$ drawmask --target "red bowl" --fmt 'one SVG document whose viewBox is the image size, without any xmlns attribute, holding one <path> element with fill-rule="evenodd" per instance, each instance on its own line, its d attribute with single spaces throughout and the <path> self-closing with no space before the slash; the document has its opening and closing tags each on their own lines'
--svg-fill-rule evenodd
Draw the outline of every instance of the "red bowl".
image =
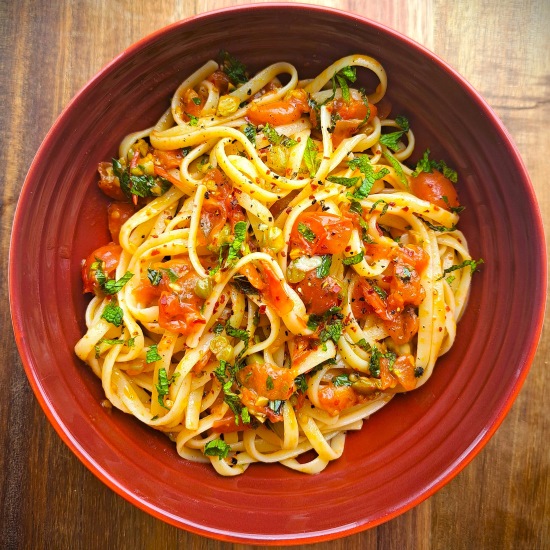
<svg viewBox="0 0 550 550">
<path fill-rule="evenodd" d="M 271 544 L 311 542 L 339 537 L 380 524 L 419 503 L 456 475 L 484 445 L 502 421 L 527 374 L 540 335 L 546 293 L 546 252 L 540 214 L 526 170 L 506 130 L 476 91 L 442 60 L 406 37 L 361 17 L 315 6 L 266 4 L 226 9 L 182 21 L 150 35 L 121 54 L 80 91 L 58 119 L 40 147 L 25 181 L 14 221 L 10 259 L 10 298 L 16 339 L 29 380 L 44 411 L 62 438 L 90 470 L 126 499 L 160 519 L 199 534 L 234 541 Z M 73 354 L 73 346 L 83 333 L 85 304 L 79 273 L 81 258 L 108 239 L 104 209 L 107 202 L 97 189 L 96 163 L 114 156 L 123 135 L 153 123 L 168 105 L 169 99 L 181 80 L 223 47 L 245 62 L 253 70 L 282 59 L 298 66 L 300 76 L 313 76 L 340 56 L 363 52 L 380 60 L 389 75 L 389 96 L 397 111 L 409 117 L 421 152 L 426 147 L 458 169 L 460 201 L 467 206 L 460 221 L 475 257 L 486 260 L 480 273 L 475 275 L 468 310 L 459 325 L 455 347 L 439 361 L 431 380 L 418 390 L 397 398 L 366 422 L 362 431 L 348 436 L 344 455 L 316 477 L 306 476 L 277 465 L 255 465 L 239 478 L 221 478 L 209 467 L 184 461 L 167 438 L 117 410 L 108 415 L 100 404 L 103 394 L 99 380 Z"/>
</svg>

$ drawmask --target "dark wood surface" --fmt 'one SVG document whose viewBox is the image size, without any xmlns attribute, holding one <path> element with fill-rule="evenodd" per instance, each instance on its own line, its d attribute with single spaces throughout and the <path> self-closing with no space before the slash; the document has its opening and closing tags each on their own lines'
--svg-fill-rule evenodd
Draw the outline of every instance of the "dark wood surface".
<svg viewBox="0 0 550 550">
<path fill-rule="evenodd" d="M 245 545 L 218 542 L 179 530 L 143 513 L 107 488 L 76 459 L 50 426 L 28 384 L 14 342 L 8 304 L 7 273 L 9 240 L 13 215 L 24 176 L 43 137 L 70 98 L 107 62 L 142 36 L 180 19 L 219 7 L 242 3 L 229 0 L 73 0 L 0 0 L 0 75 L 2 140 L 0 170 L 0 370 L 0 547 L 5 548 L 122 548 L 182 548 L 220 550 L 253 548 Z M 546 325 L 532 369 L 512 409 L 493 438 L 465 470 L 432 497 L 405 514 L 377 528 L 336 541 L 314 545 L 319 549 L 471 549 L 550 549 L 550 438 L 549 405 L 550 383 L 547 356 L 550 350 L 550 329 Z M 462 73 L 484 96 L 503 121 L 518 146 L 532 179 L 547 228 L 550 211 L 548 172 L 550 145 L 550 3 L 546 0 L 471 0 L 467 1 L 431 0 L 391 1 L 327 0 L 316 3 L 353 11 L 393 27 L 428 47 Z"/>
</svg>

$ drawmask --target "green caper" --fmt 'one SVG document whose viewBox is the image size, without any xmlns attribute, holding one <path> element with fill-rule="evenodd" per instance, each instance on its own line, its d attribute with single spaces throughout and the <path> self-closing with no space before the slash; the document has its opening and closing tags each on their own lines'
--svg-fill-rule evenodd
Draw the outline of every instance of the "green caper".
<svg viewBox="0 0 550 550">
<path fill-rule="evenodd" d="M 213 287 L 212 281 L 209 277 L 204 279 L 198 279 L 195 285 L 194 292 L 199 298 L 206 299 L 211 295 Z"/>
</svg>

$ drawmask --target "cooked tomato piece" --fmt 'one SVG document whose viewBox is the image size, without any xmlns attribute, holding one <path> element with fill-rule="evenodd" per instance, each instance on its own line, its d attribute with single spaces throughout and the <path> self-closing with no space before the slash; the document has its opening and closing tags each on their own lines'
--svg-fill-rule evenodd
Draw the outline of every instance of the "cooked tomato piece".
<svg viewBox="0 0 550 550">
<path fill-rule="evenodd" d="M 332 416 L 335 416 L 344 410 L 353 406 L 359 402 L 360 398 L 350 386 L 335 386 L 331 383 L 328 384 L 321 387 L 320 388 L 318 396 L 320 406 Z"/>
<path fill-rule="evenodd" d="M 201 300 L 192 293 L 173 293 L 163 292 L 159 299 L 159 324 L 162 328 L 185 335 L 188 335 L 195 331 L 198 325 L 206 324 L 206 322 L 200 313 Z"/>
<path fill-rule="evenodd" d="M 304 113 L 309 112 L 309 107 L 307 101 L 307 93 L 301 89 L 294 89 L 284 99 L 262 104 L 253 103 L 249 108 L 247 112 L 247 117 L 254 125 L 266 124 L 268 123 L 273 126 L 278 126 L 292 123 L 298 120 Z"/>
<path fill-rule="evenodd" d="M 330 276 L 321 279 L 317 277 L 317 273 L 315 269 L 307 272 L 305 278 L 300 282 L 293 286 L 299 295 L 304 303 L 309 314 L 313 314 L 320 315 L 332 308 L 340 305 L 342 301 L 341 290 L 342 292 L 342 285 L 338 280 Z"/>
<path fill-rule="evenodd" d="M 422 172 L 415 177 L 411 178 L 411 192 L 418 197 L 444 209 L 448 210 L 459 207 L 458 195 L 452 182 L 436 169 L 431 172 Z"/>
<path fill-rule="evenodd" d="M 385 326 L 392 339 L 398 344 L 403 344 L 410 341 L 418 331 L 418 318 L 413 306 L 406 306 L 402 312 L 393 312 L 389 314 L 389 319 L 383 321 Z"/>
<path fill-rule="evenodd" d="M 221 95 L 227 94 L 229 83 L 229 79 L 227 75 L 221 70 L 217 70 L 209 76 L 207 80 L 213 83 L 216 87 Z"/>
<path fill-rule="evenodd" d="M 166 170 L 179 167 L 184 156 L 181 149 L 173 150 L 168 150 L 166 151 L 154 149 L 153 152 L 153 157 L 156 164 L 161 166 Z"/>
<path fill-rule="evenodd" d="M 244 423 L 240 419 L 238 425 L 236 422 L 236 417 L 234 413 L 229 409 L 226 413 L 222 419 L 214 421 L 212 429 L 213 433 L 229 433 L 251 429 L 250 423 Z"/>
<path fill-rule="evenodd" d="M 204 246 L 210 244 L 212 240 L 228 221 L 231 225 L 232 231 L 237 222 L 245 220 L 244 211 L 235 198 L 232 188 L 222 172 L 218 168 L 214 168 L 204 176 L 203 181 L 209 189 L 206 197 L 203 202 L 197 242 L 198 246 Z"/>
<path fill-rule="evenodd" d="M 268 418 L 272 422 L 279 422 L 283 420 L 283 415 L 278 414 L 266 405 L 260 405 L 258 392 L 245 386 L 241 388 L 241 394 L 240 396 L 241 402 L 248 410 L 250 414 L 264 416 Z"/>
<path fill-rule="evenodd" d="M 98 184 L 99 187 L 104 194 L 113 199 L 119 201 L 124 201 L 128 199 L 120 187 L 119 179 L 113 174 L 113 166 L 111 162 L 100 162 L 98 165 L 98 170 L 100 177 Z"/>
<path fill-rule="evenodd" d="M 139 285 L 135 288 L 134 293 L 138 302 L 147 307 L 159 304 L 159 324 L 162 328 L 185 335 L 189 335 L 201 324 L 206 323 L 200 312 L 205 301 L 196 295 L 194 289 L 199 278 L 191 267 L 189 260 L 185 258 L 175 258 L 167 262 L 161 262 L 153 264 L 150 269 L 158 274 L 154 285 L 147 276 L 142 277 Z"/>
<path fill-rule="evenodd" d="M 293 371 L 287 368 L 280 367 L 269 363 L 260 363 L 256 362 L 246 366 L 238 371 L 237 376 L 240 383 L 247 388 L 253 390 L 260 396 L 266 397 L 269 401 L 286 400 L 295 392 Z"/>
<path fill-rule="evenodd" d="M 113 242 L 119 245 L 119 234 L 122 226 L 135 212 L 135 208 L 131 203 L 125 202 L 114 202 L 109 205 L 107 210 L 108 216 L 108 226 Z"/>
<path fill-rule="evenodd" d="M 183 96 L 180 101 L 182 112 L 182 118 L 185 120 L 190 120 L 192 116 L 195 117 L 199 117 L 203 107 L 205 103 L 205 97 L 203 97 L 198 94 L 192 89 L 190 88 L 185 91 Z"/>
<path fill-rule="evenodd" d="M 122 247 L 116 243 L 111 243 L 93 251 L 83 263 L 81 273 L 84 285 L 84 292 L 92 292 L 98 295 L 102 294 L 100 283 L 98 282 L 97 275 L 98 271 L 102 272 L 109 278 L 113 278 L 120 260 L 120 256 L 122 252 Z"/>
<path fill-rule="evenodd" d="M 299 215 L 292 230 L 290 238 L 290 247 L 298 249 L 309 255 L 315 255 L 334 254 L 342 252 L 348 244 L 351 236 L 353 225 L 351 219 L 325 212 L 306 212 Z"/>
<path fill-rule="evenodd" d="M 393 373 L 405 391 L 410 391 L 416 387 L 417 381 L 414 371 L 415 370 L 413 357 L 410 355 L 405 355 L 398 357 L 392 367 Z"/>
<path fill-rule="evenodd" d="M 263 299 L 266 303 L 277 310 L 282 315 L 289 313 L 292 309 L 294 304 L 291 299 L 287 295 L 281 282 L 272 270 L 268 263 L 264 262 L 259 262 L 259 266 L 249 263 L 241 268 L 240 272 L 247 277 L 251 285 L 260 291 Z"/>
</svg>

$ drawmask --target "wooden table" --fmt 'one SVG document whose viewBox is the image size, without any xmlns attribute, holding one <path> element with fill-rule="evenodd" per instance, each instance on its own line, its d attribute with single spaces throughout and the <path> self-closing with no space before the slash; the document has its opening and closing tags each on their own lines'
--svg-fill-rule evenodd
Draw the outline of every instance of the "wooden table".
<svg viewBox="0 0 550 550">
<path fill-rule="evenodd" d="M 176 529 L 138 510 L 101 483 L 77 460 L 53 430 L 34 397 L 24 373 L 13 338 L 8 305 L 7 273 L 9 238 L 13 214 L 24 176 L 43 137 L 69 99 L 108 61 L 143 36 L 170 23 L 215 8 L 240 3 L 229 0 L 198 0 L 192 3 L 175 0 L 57 0 L 5 0 L 0 3 L 0 48 L 2 120 L 0 227 L 0 341 L 1 357 L 0 382 L 1 548 L 142 548 L 243 549 L 252 547 L 217 542 Z M 546 357 L 550 346 L 550 329 L 547 325 L 534 364 L 520 395 L 496 435 L 467 468 L 439 492 L 409 512 L 377 528 L 339 541 L 316 545 L 320 549 L 392 549 L 419 548 L 533 549 L 550 547 L 550 468 L 548 398 L 550 387 Z M 528 167 L 546 223 L 550 216 L 550 199 L 547 173 L 550 144 L 550 39 L 550 4 L 547 0 L 499 1 L 389 0 L 385 1 L 323 0 L 319 4 L 351 10 L 392 27 L 430 48 L 457 69 L 481 92 L 509 129 Z"/>
</svg>

